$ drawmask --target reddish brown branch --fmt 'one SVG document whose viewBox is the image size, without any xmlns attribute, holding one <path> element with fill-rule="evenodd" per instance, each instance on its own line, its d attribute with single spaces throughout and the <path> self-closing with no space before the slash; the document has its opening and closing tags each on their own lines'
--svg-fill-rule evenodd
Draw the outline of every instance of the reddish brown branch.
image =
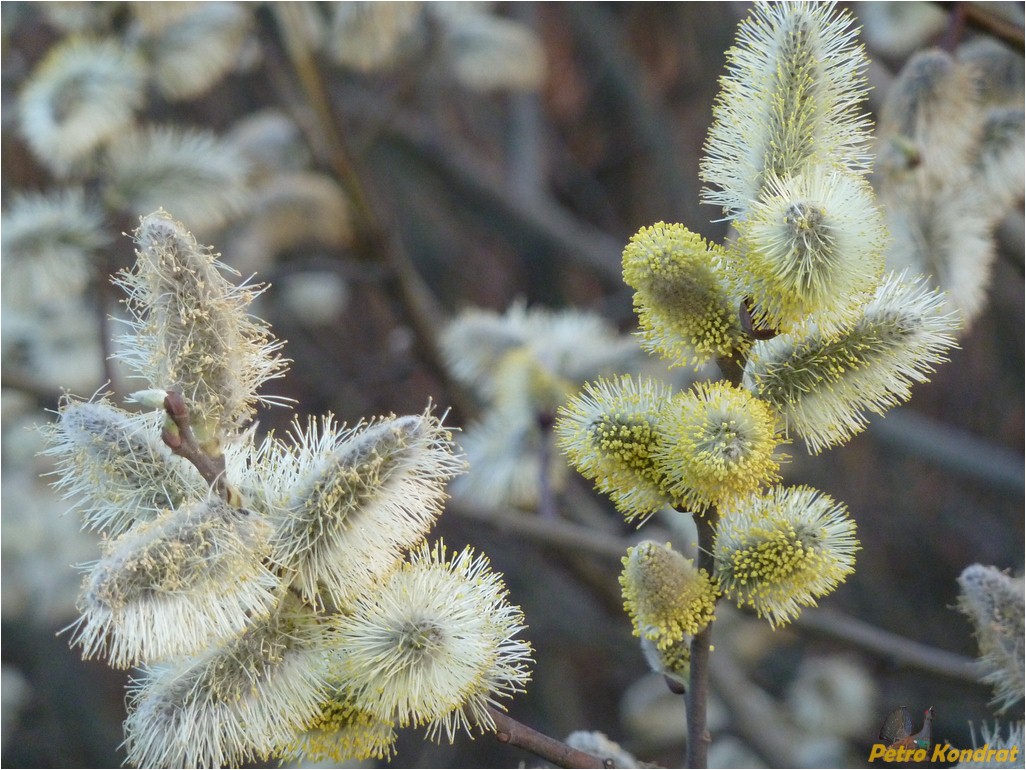
<svg viewBox="0 0 1026 770">
<path fill-rule="evenodd" d="M 611 768 L 616 767 L 611 758 L 604 759 L 573 748 L 568 745 L 541 733 L 515 720 L 505 713 L 494 708 L 489 708 L 489 712 L 496 725 L 496 738 L 501 742 L 520 748 L 563 768 Z"/>
<path fill-rule="evenodd" d="M 1011 20 L 1000 15 L 980 3 L 963 3 L 965 21 L 969 25 L 979 30 L 984 31 L 1003 41 L 1015 50 L 1021 52 L 1026 41 L 1023 27 Z"/>
<path fill-rule="evenodd" d="M 708 752 L 711 741 L 711 736 L 707 728 L 707 716 L 709 685 L 709 669 L 711 628 L 711 624 L 694 637 L 691 646 L 691 673 L 688 689 L 685 696 L 687 707 L 687 740 L 685 768 L 704 768 L 708 766 Z"/>
<path fill-rule="evenodd" d="M 162 440 L 174 453 L 190 462 L 213 489 L 224 499 L 230 500 L 230 492 L 225 477 L 225 461 L 223 455 L 211 456 L 200 445 L 191 427 L 191 422 L 187 404 L 182 394 L 170 390 L 164 400 L 164 408 L 174 427 L 173 431 L 169 426 L 162 431 Z"/>
</svg>

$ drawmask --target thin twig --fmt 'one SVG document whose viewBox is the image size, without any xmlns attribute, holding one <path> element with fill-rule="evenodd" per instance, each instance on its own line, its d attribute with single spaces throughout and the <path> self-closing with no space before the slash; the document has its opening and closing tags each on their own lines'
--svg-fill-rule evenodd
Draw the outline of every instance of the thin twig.
<svg viewBox="0 0 1026 770">
<path fill-rule="evenodd" d="M 181 393 L 169 391 L 164 400 L 164 408 L 175 429 L 165 428 L 162 433 L 162 440 L 170 448 L 173 453 L 185 459 L 193 465 L 216 493 L 229 502 L 232 496 L 225 477 L 225 459 L 223 455 L 211 456 L 202 448 L 191 427 L 191 421 L 187 405 Z"/>
<path fill-rule="evenodd" d="M 403 161 L 432 172 L 443 180 L 451 193 L 473 201 L 475 211 L 479 216 L 508 223 L 508 230 L 571 263 L 587 269 L 610 290 L 622 288 L 621 253 L 625 241 L 595 228 L 569 211 L 544 190 L 531 197 L 522 197 L 503 182 L 499 171 L 488 168 L 463 146 L 448 141 L 422 118 L 407 111 L 397 113 L 393 122 L 383 128 L 380 139 L 393 154 L 400 153 Z M 367 109 L 381 113 L 381 107 L 375 108 L 372 100 L 367 100 Z"/>
<path fill-rule="evenodd" d="M 939 468 L 985 484 L 988 491 L 1021 498 L 1025 480 L 1022 454 L 948 424 L 936 420 L 907 407 L 890 409 L 886 414 L 873 420 L 866 434 L 873 440 L 929 462 Z"/>
<path fill-rule="evenodd" d="M 712 622 L 692 640 L 689 684 L 686 694 L 687 720 L 687 742 L 685 768 L 705 768 L 708 764 L 708 751 L 711 740 L 707 727 L 707 713 L 709 690 L 709 663 L 711 644 Z M 698 538 L 698 567 L 712 574 L 714 565 L 712 553 L 714 529 L 713 522 L 715 511 L 711 510 L 696 518 Z"/>
<path fill-rule="evenodd" d="M 450 501 L 446 510 L 461 517 L 484 523 L 502 531 L 507 531 L 549 546 L 580 552 L 585 552 L 618 562 L 623 557 L 631 543 L 625 539 L 609 535 L 572 523 L 561 518 L 546 518 L 506 509 L 487 509 L 466 505 L 457 501 Z"/>
<path fill-rule="evenodd" d="M 738 359 L 732 358 L 719 358 L 717 364 L 723 378 L 734 384 L 738 384 L 742 381 L 744 368 L 742 363 Z"/>
<path fill-rule="evenodd" d="M 321 163 L 333 173 L 349 197 L 357 224 L 357 236 L 354 247 L 364 260 L 385 265 L 389 278 L 382 283 L 417 339 L 417 348 L 424 363 L 445 386 L 457 416 L 466 421 L 477 412 L 474 400 L 459 383 L 449 375 L 438 341 L 438 329 L 445 319 L 443 314 L 409 258 L 392 228 L 385 226 L 351 155 L 342 132 L 342 123 L 335 113 L 320 70 L 312 53 L 294 31 L 295 20 L 288 3 L 275 6 L 274 11 L 289 63 L 295 73 L 312 116 L 296 114 L 297 121 L 307 134 L 311 148 Z M 295 110 L 296 105 L 287 100 Z"/>
<path fill-rule="evenodd" d="M 612 759 L 604 759 L 573 748 L 568 745 L 541 733 L 517 721 L 498 709 L 489 707 L 489 712 L 496 725 L 496 737 L 501 742 L 520 748 L 563 768 L 615 768 Z"/>
<path fill-rule="evenodd" d="M 884 630 L 834 610 L 821 608 L 805 610 L 795 621 L 796 627 L 851 644 L 901 665 L 912 667 L 936 675 L 959 681 L 980 684 L 980 677 L 985 673 L 978 662 L 969 658 L 920 643 Z"/>
<path fill-rule="evenodd" d="M 687 720 L 687 742 L 685 767 L 690 768 L 704 768 L 708 766 L 708 752 L 711 740 L 707 727 L 707 714 L 709 690 L 709 673 L 712 627 L 714 623 L 710 623 L 692 639 L 689 684 L 686 694 Z M 695 518 L 697 529 L 697 566 L 711 575 L 714 571 L 713 548 L 717 513 L 714 508 Z M 718 361 L 722 376 L 736 386 L 740 383 L 744 371 L 739 362 L 732 358 L 722 358 Z"/>
<path fill-rule="evenodd" d="M 994 12 L 983 4 L 973 2 L 957 3 L 964 6 L 965 21 L 968 25 L 990 34 L 1006 43 L 1018 53 L 1021 53 L 1026 42 L 1026 35 L 1022 26 Z"/>
<path fill-rule="evenodd" d="M 953 53 L 963 36 L 966 23 L 966 9 L 967 3 L 962 0 L 957 0 L 949 4 L 951 9 L 947 28 L 942 38 L 939 42 L 939 47 L 949 53 Z"/>
</svg>

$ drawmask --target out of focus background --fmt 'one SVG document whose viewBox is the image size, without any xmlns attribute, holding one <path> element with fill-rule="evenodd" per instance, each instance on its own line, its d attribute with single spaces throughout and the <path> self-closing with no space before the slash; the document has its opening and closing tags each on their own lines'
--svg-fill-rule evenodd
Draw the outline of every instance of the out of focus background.
<svg viewBox="0 0 1026 770">
<path fill-rule="evenodd" d="M 504 332 L 550 367 L 571 351 L 587 351 L 595 365 L 559 374 L 576 385 L 604 370 L 657 372 L 678 386 L 703 373 L 672 371 L 637 348 L 630 291 L 620 279 L 620 251 L 634 231 L 658 221 L 679 222 L 717 242 L 729 235 L 718 209 L 699 203 L 699 164 L 718 84 L 745 3 L 4 3 L 2 7 L 2 612 L 2 764 L 6 767 L 107 767 L 120 765 L 127 673 L 80 657 L 60 631 L 75 621 L 80 565 L 97 557 L 97 543 L 50 488 L 39 432 L 64 391 L 86 397 L 102 388 L 122 397 L 136 388 L 112 361 L 120 300 L 108 277 L 130 264 L 137 218 L 162 206 L 241 274 L 270 284 L 254 308 L 286 343 L 291 372 L 268 389 L 296 403 L 262 411 L 257 430 L 285 430 L 295 415 L 334 413 L 342 420 L 445 408 L 471 463 L 434 532 L 456 548 L 471 544 L 487 553 L 525 613 L 537 663 L 529 690 L 509 704 L 513 717 L 558 739 L 578 730 L 599 730 L 643 761 L 678 767 L 683 759 L 684 707 L 646 665 L 619 596 L 620 554 L 640 538 L 680 541 L 681 521 L 657 516 L 640 530 L 625 522 L 543 439 L 544 421 L 512 376 L 489 387 L 467 375 L 468 361 Z M 717 767 L 861 767 L 892 708 L 934 709 L 933 740 L 968 748 L 995 719 L 994 688 L 976 681 L 978 646 L 968 619 L 956 609 L 959 573 L 975 562 L 1023 574 L 1023 205 L 1021 175 L 1012 201 L 988 222 L 977 260 L 983 299 L 949 361 L 903 405 L 846 445 L 812 458 L 794 444 L 784 480 L 809 484 L 848 504 L 862 543 L 853 577 L 797 623 L 776 631 L 752 616 L 721 604 L 715 629 L 710 762 Z M 871 62 L 869 111 L 876 114 L 909 57 L 932 46 L 985 62 L 1004 83 L 1002 109 L 1023 111 L 1023 3 L 852 3 Z M 401 735 L 396 767 L 514 767 L 539 761 L 484 736 L 438 745 L 411 729 Z M 448 324 L 468 313 L 490 333 L 458 336 Z M 559 328 L 560 339 L 531 337 L 542 314 Z M 1021 699 L 1000 718 L 1022 720 Z"/>
</svg>

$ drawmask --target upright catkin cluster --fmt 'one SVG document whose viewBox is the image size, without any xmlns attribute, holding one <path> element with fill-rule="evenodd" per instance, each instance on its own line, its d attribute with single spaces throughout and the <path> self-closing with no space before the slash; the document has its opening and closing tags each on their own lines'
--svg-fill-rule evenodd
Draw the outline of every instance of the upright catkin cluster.
<svg viewBox="0 0 1026 770">
<path fill-rule="evenodd" d="M 87 526 L 106 534 L 100 556 L 84 577 L 72 639 L 87 658 L 101 656 L 117 667 L 139 667 L 131 685 L 125 743 L 130 763 L 145 767 L 220 767 L 277 757 L 344 760 L 391 756 L 398 726 L 425 726 L 432 737 L 495 728 L 489 709 L 522 689 L 529 678 L 530 644 L 518 638 L 524 618 L 485 556 L 424 541 L 446 502 L 445 484 L 463 468 L 448 431 L 428 407 L 422 414 L 384 417 L 346 428 L 329 416 L 296 425 L 284 439 L 271 434 L 258 442 L 248 428 L 262 383 L 284 371 L 279 344 L 264 324 L 246 313 L 259 287 L 231 284 L 223 264 L 165 211 L 145 216 L 136 231 L 137 264 L 115 280 L 127 292 L 128 328 L 117 356 L 147 383 L 134 400 L 157 411 L 128 412 L 108 398 L 81 401 L 66 397 L 49 432 L 49 453 L 56 458 L 56 487 L 77 502 Z"/>
<path fill-rule="evenodd" d="M 679 367 L 718 362 L 724 378 L 679 392 L 629 376 L 592 382 L 560 409 L 556 427 L 559 444 L 575 467 L 609 497 L 628 520 L 641 522 L 663 506 L 708 518 L 711 532 L 699 546 L 701 568 L 668 547 L 648 542 L 629 550 L 621 580 L 626 607 L 652 668 L 683 684 L 690 673 L 690 640 L 708 626 L 717 597 L 726 597 L 778 626 L 790 622 L 852 574 L 858 542 L 845 506 L 812 487 L 780 485 L 781 444 L 798 437 L 812 454 L 844 443 L 866 427 L 869 415 L 909 400 L 913 383 L 923 381 L 954 344 L 958 323 L 923 277 L 904 272 L 885 274 L 886 218 L 867 179 L 871 166 L 869 122 L 864 113 L 866 58 L 849 13 L 830 3 L 759 3 L 740 25 L 736 46 L 730 50 L 701 165 L 704 201 L 720 207 L 738 235 L 723 244 L 709 243 L 680 224 L 657 223 L 640 229 L 623 250 L 623 280 L 633 288 L 643 347 Z"/>
</svg>

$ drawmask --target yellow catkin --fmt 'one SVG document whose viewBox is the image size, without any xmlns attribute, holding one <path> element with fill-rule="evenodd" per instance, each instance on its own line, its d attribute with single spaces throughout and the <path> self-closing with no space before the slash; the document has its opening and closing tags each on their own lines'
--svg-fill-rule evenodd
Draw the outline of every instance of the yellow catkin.
<svg viewBox="0 0 1026 770">
<path fill-rule="evenodd" d="M 661 545 L 652 541 L 646 541 L 630 549 L 623 559 L 624 569 L 620 577 L 625 606 L 634 626 L 634 634 L 653 641 L 660 651 L 666 650 L 686 636 L 695 636 L 713 620 L 718 590 L 705 570 L 699 570 L 691 559 L 687 559 L 667 545 Z"/>
</svg>

